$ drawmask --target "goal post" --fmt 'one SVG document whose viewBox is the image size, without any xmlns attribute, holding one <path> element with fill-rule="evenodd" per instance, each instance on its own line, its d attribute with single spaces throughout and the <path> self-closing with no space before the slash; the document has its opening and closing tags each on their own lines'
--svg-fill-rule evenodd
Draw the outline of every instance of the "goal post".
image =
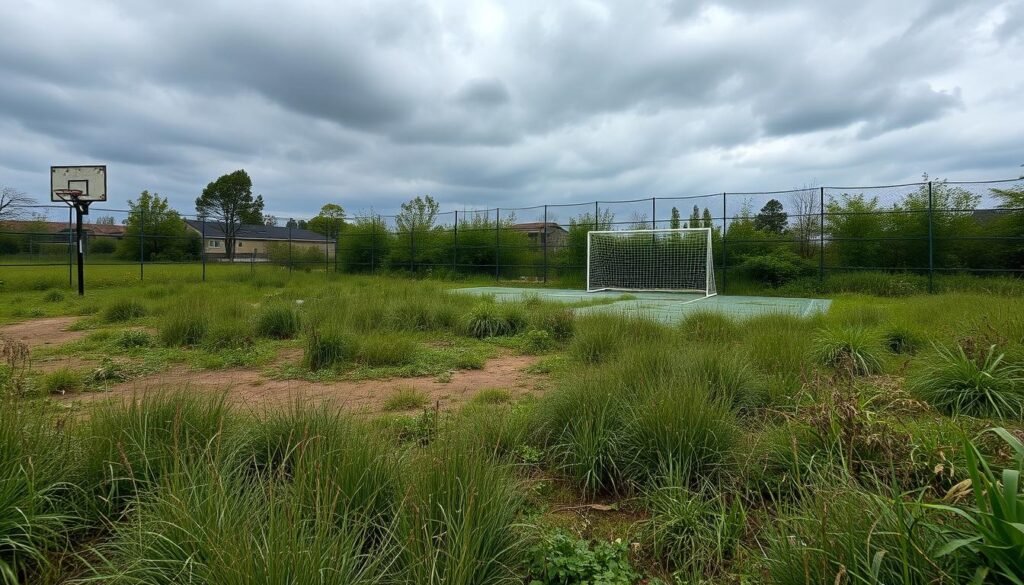
<svg viewBox="0 0 1024 585">
<path fill-rule="evenodd" d="M 644 292 L 678 292 L 695 293 L 708 297 L 716 295 L 711 228 L 680 228 L 676 229 L 648 229 L 605 231 L 589 231 L 587 238 L 587 292 L 610 290 Z"/>
</svg>

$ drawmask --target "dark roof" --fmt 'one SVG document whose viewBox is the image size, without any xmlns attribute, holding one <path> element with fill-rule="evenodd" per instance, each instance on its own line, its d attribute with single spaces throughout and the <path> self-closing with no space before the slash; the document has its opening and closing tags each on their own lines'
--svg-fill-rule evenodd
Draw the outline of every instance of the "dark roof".
<svg viewBox="0 0 1024 585">
<path fill-rule="evenodd" d="M 546 226 L 550 228 L 567 231 L 555 222 L 532 222 L 527 222 L 525 223 L 518 223 L 511 226 L 511 228 L 521 231 L 529 231 L 540 230 Z"/>
<path fill-rule="evenodd" d="M 67 222 L 43 222 L 11 220 L 12 221 L 3 222 L 3 226 L 13 231 L 22 230 L 34 230 L 38 233 L 56 234 L 66 232 L 76 228 Z M 103 224 L 83 223 L 83 230 L 89 233 L 106 236 L 123 236 L 126 230 L 125 226 L 114 224 Z"/>
<path fill-rule="evenodd" d="M 306 229 L 259 225 L 240 225 L 235 234 L 236 239 L 251 240 L 276 240 L 313 241 L 324 242 L 326 236 Z M 205 222 L 205 233 L 204 229 L 204 222 L 197 220 L 185 219 L 186 223 L 193 229 L 209 238 L 223 238 L 224 234 L 220 222 L 210 220 Z M 325 241 L 332 242 L 334 240 L 329 238 Z"/>
</svg>

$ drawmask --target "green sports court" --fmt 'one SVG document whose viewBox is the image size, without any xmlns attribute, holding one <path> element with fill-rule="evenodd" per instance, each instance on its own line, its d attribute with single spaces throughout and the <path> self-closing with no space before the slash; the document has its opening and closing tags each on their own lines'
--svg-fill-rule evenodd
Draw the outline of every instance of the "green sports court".
<svg viewBox="0 0 1024 585">
<path fill-rule="evenodd" d="M 798 316 L 808 316 L 828 310 L 831 300 L 823 299 L 720 295 L 708 297 L 698 294 L 655 292 L 629 292 L 609 291 L 589 292 L 567 289 L 500 287 L 473 287 L 456 289 L 456 293 L 484 296 L 491 296 L 500 301 L 520 301 L 535 298 L 542 300 L 580 305 L 575 310 L 580 314 L 604 312 L 641 316 L 666 323 L 676 323 L 692 312 L 716 312 L 736 318 L 745 318 L 765 314 L 786 314 Z"/>
</svg>

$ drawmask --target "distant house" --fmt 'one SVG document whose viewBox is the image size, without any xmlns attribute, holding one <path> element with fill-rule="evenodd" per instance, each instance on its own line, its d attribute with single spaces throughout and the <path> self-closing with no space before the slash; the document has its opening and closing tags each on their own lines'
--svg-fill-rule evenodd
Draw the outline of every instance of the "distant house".
<svg viewBox="0 0 1024 585">
<path fill-rule="evenodd" d="M 335 240 L 318 233 L 305 229 L 259 225 L 241 225 L 235 233 L 235 260 L 266 260 L 277 250 L 287 250 L 290 244 L 292 255 L 298 255 L 308 252 L 324 253 L 328 259 L 333 259 L 335 254 Z M 203 221 L 187 219 L 185 221 L 189 229 L 204 237 L 204 248 L 207 258 L 227 258 L 226 239 L 220 223 L 215 221 Z"/>
<path fill-rule="evenodd" d="M 68 222 L 30 221 L 6 221 L 0 227 L 0 231 L 11 234 L 22 234 L 31 237 L 35 243 L 66 243 L 75 237 L 75 225 Z M 124 225 L 108 224 L 95 224 L 83 223 L 83 241 L 87 246 L 92 239 L 101 239 L 113 241 L 120 240 L 125 236 L 126 229 Z"/>
<path fill-rule="evenodd" d="M 568 237 L 568 232 L 557 223 L 553 222 L 529 222 L 511 225 L 511 229 L 525 233 L 531 242 L 537 247 L 544 247 L 545 245 L 551 248 L 557 248 L 565 245 Z"/>
</svg>

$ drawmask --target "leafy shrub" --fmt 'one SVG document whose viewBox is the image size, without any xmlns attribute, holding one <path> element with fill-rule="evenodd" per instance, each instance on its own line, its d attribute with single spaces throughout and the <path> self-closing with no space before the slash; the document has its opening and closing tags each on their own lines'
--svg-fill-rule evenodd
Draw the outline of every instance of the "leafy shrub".
<svg viewBox="0 0 1024 585">
<path fill-rule="evenodd" d="M 839 370 L 850 375 L 868 375 L 882 373 L 883 363 L 880 357 L 881 341 L 871 329 L 854 326 L 826 329 L 819 331 L 815 337 L 813 355 L 819 363 Z"/>
<path fill-rule="evenodd" d="M 256 334 L 260 336 L 275 339 L 289 339 L 295 336 L 299 330 L 300 322 L 299 312 L 294 305 L 282 302 L 274 302 L 262 306 L 257 314 L 255 328 Z"/>
<path fill-rule="evenodd" d="M 405 387 L 395 390 L 387 399 L 382 406 L 383 410 L 389 412 L 414 410 L 422 408 L 426 406 L 428 402 L 428 397 L 423 392 L 411 387 Z"/>
<path fill-rule="evenodd" d="M 612 542 L 600 541 L 594 542 L 593 546 L 586 540 L 574 538 L 563 531 L 555 531 L 541 536 L 540 541 L 530 549 L 529 581 L 530 585 L 572 585 L 580 583 L 591 583 L 605 585 L 631 585 L 641 577 L 632 567 L 629 561 L 629 551 L 628 544 L 618 539 Z"/>
<path fill-rule="evenodd" d="M 949 414 L 1016 419 L 1024 418 L 1024 367 L 1006 360 L 1004 354 L 997 352 L 997 347 L 993 345 L 987 351 L 971 357 L 959 344 L 955 349 L 936 347 L 936 351 L 927 357 L 923 367 L 911 375 L 910 388 L 919 397 L 940 410 Z"/>
<path fill-rule="evenodd" d="M 114 344 L 118 347 L 124 349 L 128 349 L 144 347 L 151 347 L 154 343 L 153 337 L 146 331 L 138 329 L 127 329 L 120 332 L 114 339 Z"/>
<path fill-rule="evenodd" d="M 354 358 L 358 345 L 355 336 L 347 332 L 334 328 L 310 327 L 305 334 L 305 348 L 303 362 L 306 367 L 315 371 L 334 367 Z"/>
<path fill-rule="evenodd" d="M 145 306 L 133 299 L 119 299 L 106 307 L 102 314 L 103 320 L 107 322 L 122 322 L 127 321 L 145 316 L 147 313 Z"/>
<path fill-rule="evenodd" d="M 778 287 L 794 279 L 815 273 L 814 265 L 788 249 L 777 248 L 770 253 L 746 258 L 740 265 L 740 270 L 760 282 L 773 287 Z"/>
<path fill-rule="evenodd" d="M 373 333 L 360 338 L 358 342 L 358 348 L 356 352 L 356 360 L 361 363 L 372 367 L 389 366 L 396 366 L 415 362 L 418 347 L 416 342 L 404 335 L 397 335 Z"/>
<path fill-rule="evenodd" d="M 64 301 L 65 297 L 61 291 L 57 290 L 48 290 L 43 296 L 43 302 L 56 303 Z"/>
<path fill-rule="evenodd" d="M 42 385 L 43 390 L 49 394 L 61 394 L 79 392 L 84 389 L 84 384 L 82 376 L 78 373 L 66 368 L 61 368 L 48 374 L 43 378 Z"/>
</svg>

